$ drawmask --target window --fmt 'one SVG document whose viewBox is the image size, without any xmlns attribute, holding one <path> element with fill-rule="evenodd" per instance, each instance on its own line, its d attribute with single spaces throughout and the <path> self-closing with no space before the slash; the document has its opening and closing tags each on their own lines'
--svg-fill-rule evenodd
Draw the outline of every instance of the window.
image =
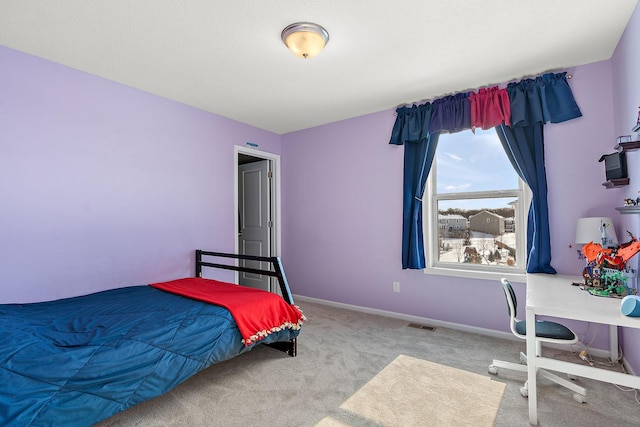
<svg viewBox="0 0 640 427">
<path fill-rule="evenodd" d="M 491 279 L 500 277 L 524 275 L 526 266 L 526 218 L 530 201 L 530 192 L 515 172 L 494 129 L 486 130 L 476 129 L 475 134 L 469 130 L 452 134 L 441 133 L 423 200 L 425 212 L 425 248 L 427 255 L 427 273 L 486 278 Z"/>
</svg>

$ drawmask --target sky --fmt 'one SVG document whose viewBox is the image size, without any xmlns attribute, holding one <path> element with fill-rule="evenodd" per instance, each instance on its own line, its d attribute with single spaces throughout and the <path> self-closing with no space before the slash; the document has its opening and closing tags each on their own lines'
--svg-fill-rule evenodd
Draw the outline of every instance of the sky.
<svg viewBox="0 0 640 427">
<path fill-rule="evenodd" d="M 454 193 L 514 189 L 518 189 L 518 177 L 507 157 L 494 129 L 485 130 L 476 129 L 475 134 L 468 130 L 451 134 L 444 133 L 440 135 L 436 153 L 435 165 L 437 169 L 437 193 Z M 445 209 L 452 207 L 464 208 L 507 207 L 506 203 L 515 200 L 511 198 L 503 198 L 492 201 L 486 199 L 482 200 L 467 200 L 463 202 L 440 202 L 439 209 Z"/>
</svg>

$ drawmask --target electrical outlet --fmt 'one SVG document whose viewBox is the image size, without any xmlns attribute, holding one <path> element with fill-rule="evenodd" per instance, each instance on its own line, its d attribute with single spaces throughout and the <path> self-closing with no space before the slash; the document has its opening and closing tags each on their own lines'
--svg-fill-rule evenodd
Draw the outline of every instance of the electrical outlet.
<svg viewBox="0 0 640 427">
<path fill-rule="evenodd" d="M 393 282 L 393 292 L 397 292 L 396 293 L 400 292 L 400 283 L 396 281 L 397 282 Z"/>
</svg>

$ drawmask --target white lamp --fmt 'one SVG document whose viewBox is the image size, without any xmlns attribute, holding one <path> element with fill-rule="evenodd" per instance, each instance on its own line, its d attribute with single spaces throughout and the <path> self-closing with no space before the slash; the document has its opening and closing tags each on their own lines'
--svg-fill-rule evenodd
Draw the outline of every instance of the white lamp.
<svg viewBox="0 0 640 427">
<path fill-rule="evenodd" d="M 324 47 L 328 43 L 329 37 L 328 31 L 320 25 L 308 22 L 298 22 L 288 26 L 281 32 L 281 38 L 284 43 L 296 56 L 306 59 L 316 56 Z"/>
<path fill-rule="evenodd" d="M 592 242 L 600 244 L 605 248 L 618 246 L 618 241 L 614 226 L 610 217 L 589 217 L 578 219 L 576 229 L 575 244 L 586 244 Z"/>
</svg>

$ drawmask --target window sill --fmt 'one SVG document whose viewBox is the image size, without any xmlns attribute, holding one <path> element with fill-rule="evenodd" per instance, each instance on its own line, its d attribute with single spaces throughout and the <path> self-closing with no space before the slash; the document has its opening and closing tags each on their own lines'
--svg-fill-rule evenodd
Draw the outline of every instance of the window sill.
<svg viewBox="0 0 640 427">
<path fill-rule="evenodd" d="M 423 270 L 425 274 L 432 275 L 477 279 L 486 280 L 499 280 L 502 278 L 507 278 L 510 282 L 522 283 L 526 283 L 526 273 L 524 272 L 491 271 L 483 271 L 454 268 L 434 267 L 428 267 Z"/>
</svg>

